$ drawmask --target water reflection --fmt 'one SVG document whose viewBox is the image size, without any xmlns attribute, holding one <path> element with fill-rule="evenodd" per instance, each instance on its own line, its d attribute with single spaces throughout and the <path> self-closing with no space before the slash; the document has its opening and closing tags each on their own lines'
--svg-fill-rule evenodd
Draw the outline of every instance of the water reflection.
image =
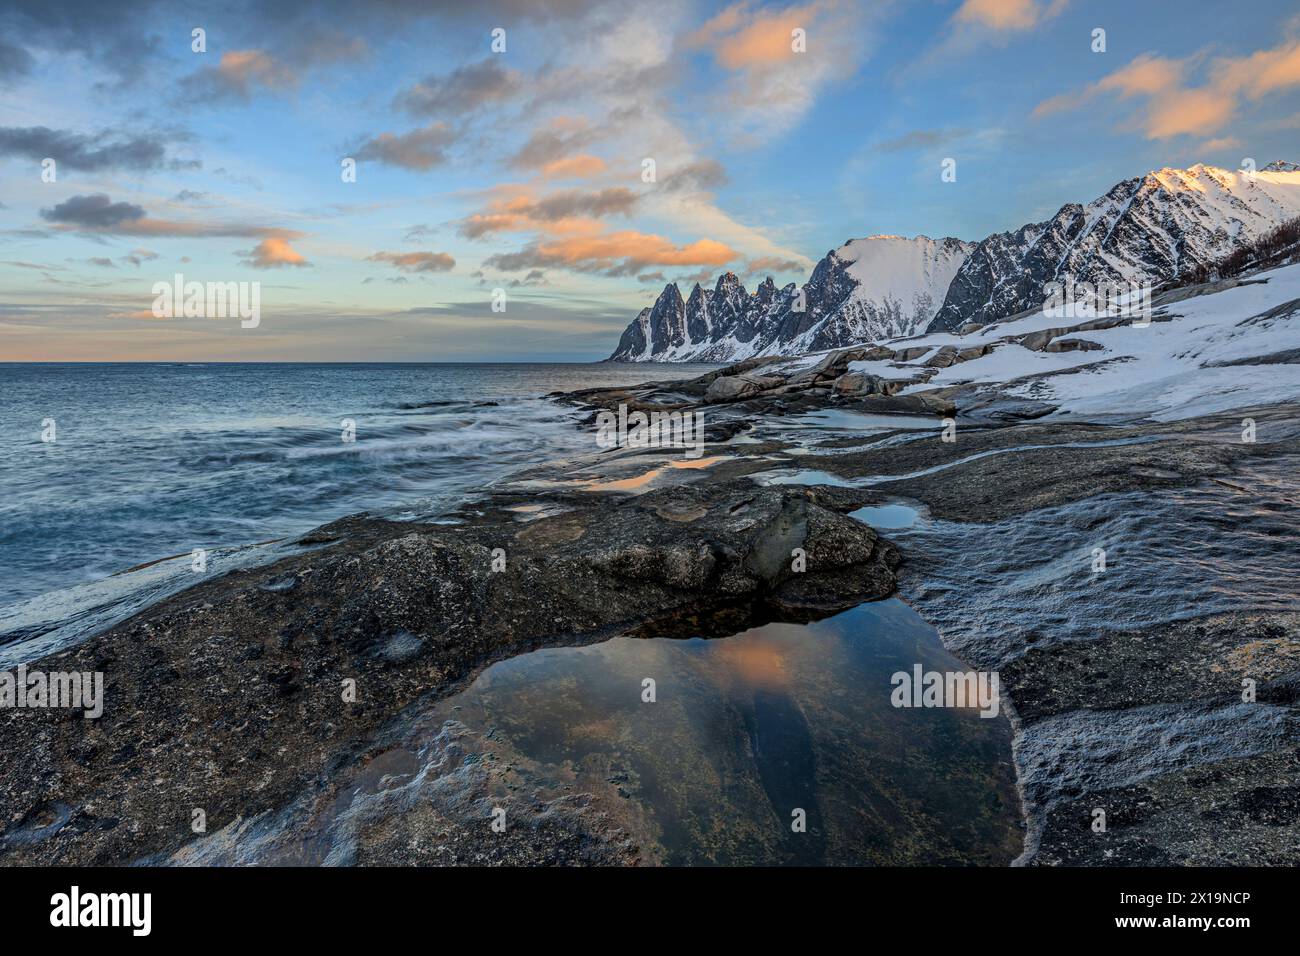
<svg viewBox="0 0 1300 956">
<path fill-rule="evenodd" d="M 939 643 L 935 632 L 901 601 L 871 603 L 809 625 L 773 623 L 724 639 L 618 638 L 592 647 L 543 649 L 490 666 L 466 691 L 437 705 L 430 717 L 459 721 L 481 736 L 486 759 L 527 764 L 532 771 L 592 793 L 598 803 L 615 803 L 649 861 L 673 864 L 1003 864 L 1017 855 L 1020 841 L 1006 721 L 980 718 L 972 711 L 892 708 L 890 675 L 920 662 L 926 669 L 965 670 Z M 807 832 L 792 832 L 793 813 L 804 810 Z M 654 702 L 645 701 L 647 679 L 654 681 Z"/>
</svg>

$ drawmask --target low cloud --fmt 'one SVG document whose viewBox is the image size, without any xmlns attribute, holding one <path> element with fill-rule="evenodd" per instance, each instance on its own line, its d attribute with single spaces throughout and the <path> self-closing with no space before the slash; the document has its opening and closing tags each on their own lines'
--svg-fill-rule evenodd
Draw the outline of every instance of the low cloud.
<svg viewBox="0 0 1300 956">
<path fill-rule="evenodd" d="M 448 272 L 455 267 L 455 259 L 449 254 L 442 252 L 411 252 L 405 253 L 380 251 L 366 258 L 370 261 L 386 262 L 405 272 L 428 273 Z"/>
<path fill-rule="evenodd" d="M 125 202 L 113 202 L 107 194 L 76 195 L 51 208 L 41 209 L 40 216 L 50 222 L 87 227 L 91 229 L 104 229 L 145 218 L 146 212 L 142 206 Z"/>
<path fill-rule="evenodd" d="M 0 127 L 0 156 L 23 158 L 38 163 L 46 158 L 53 158 L 59 166 L 65 169 L 90 172 L 113 169 L 140 171 L 159 169 L 166 165 L 166 149 L 161 135 L 145 135 L 125 136 L 104 132 L 84 134 L 38 126 L 34 127 Z"/>
<path fill-rule="evenodd" d="M 301 267 L 311 265 L 303 256 L 291 247 L 288 241 L 282 238 L 271 237 L 264 240 L 252 249 L 248 251 L 235 253 L 243 258 L 243 264 L 256 268 Z"/>
<path fill-rule="evenodd" d="M 223 237 L 293 239 L 301 237 L 303 233 L 293 230 L 242 223 L 216 223 L 175 221 L 148 217 L 143 206 L 125 202 L 114 202 L 105 194 L 75 195 L 56 206 L 39 211 L 42 218 L 55 224 L 57 229 L 110 235 L 159 236 L 202 238 Z"/>
<path fill-rule="evenodd" d="M 415 116 L 432 117 L 470 113 L 513 96 L 523 87 L 519 74 L 501 67 L 496 56 L 474 64 L 460 67 L 441 77 L 430 76 L 397 96 L 394 105 Z"/>
<path fill-rule="evenodd" d="M 446 148 L 452 145 L 457 138 L 453 130 L 443 122 L 437 122 L 404 134 L 382 133 L 362 145 L 357 152 L 357 159 L 371 160 L 416 171 L 426 171 L 447 162 Z"/>
</svg>

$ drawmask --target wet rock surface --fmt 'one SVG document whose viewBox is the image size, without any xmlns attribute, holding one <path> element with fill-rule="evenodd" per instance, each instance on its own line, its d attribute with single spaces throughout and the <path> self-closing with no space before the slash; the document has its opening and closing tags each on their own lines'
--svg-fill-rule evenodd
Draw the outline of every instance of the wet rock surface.
<svg viewBox="0 0 1300 956">
<path fill-rule="evenodd" d="M 0 712 L 0 863 L 238 862 L 266 857 L 312 863 L 512 863 L 615 864 L 643 862 L 632 818 L 527 768 L 483 765 L 451 723 L 420 762 L 445 772 L 422 776 L 392 744 L 409 715 L 462 688 L 489 663 L 544 646 L 588 644 L 626 633 L 678 636 L 734 633 L 758 619 L 810 620 L 895 591 L 895 586 L 969 666 L 1000 670 L 1015 726 L 1015 759 L 1028 830 L 1023 863 L 1084 864 L 1296 862 L 1298 631 L 1284 570 L 1297 562 L 1294 463 L 1300 459 L 1300 407 L 1275 405 L 1163 424 L 1042 420 L 1051 410 L 978 387 L 847 397 L 836 386 L 852 361 L 887 358 L 844 353 L 788 377 L 767 374 L 776 360 L 755 360 L 684 383 L 583 391 L 562 399 L 585 409 L 706 410 L 708 446 L 696 460 L 675 451 L 623 449 L 525 471 L 433 525 L 351 517 L 304 535 L 301 554 L 206 581 L 32 668 L 104 671 L 107 697 L 102 720 L 54 710 Z M 344 815 L 355 836 L 341 857 L 272 825 L 307 794 L 320 825 Z M 927 521 L 882 537 L 846 513 L 891 498 L 923 504 Z M 901 417 L 852 440 L 808 432 L 807 416 L 826 412 Z M 511 841 L 493 840 L 481 820 L 506 796 L 519 827 Z M 1104 591 L 1085 569 L 1093 547 L 1110 548 L 1114 591 Z M 1169 540 L 1172 550 L 1141 555 L 1148 574 L 1124 562 L 1125 547 Z M 772 485 L 770 475 L 798 469 L 833 479 Z M 213 839 L 194 843 L 193 810 L 202 809 Z M 1244 415 L 1258 422 L 1259 441 L 1241 442 Z M 944 415 L 955 415 L 956 441 L 944 441 Z M 1255 701 L 1240 698 L 1245 678 L 1257 682 Z M 744 381 L 721 402 L 718 381 Z M 805 574 L 790 567 L 796 548 L 807 556 Z M 1096 808 L 1106 810 L 1106 831 L 1091 829 Z"/>
<path fill-rule="evenodd" d="M 801 489 L 763 489 L 739 480 L 652 491 L 636 497 L 566 491 L 547 495 L 568 510 L 526 522 L 507 509 L 531 498 L 506 491 L 455 526 L 418 526 L 356 517 L 321 528 L 305 539 L 326 546 L 262 568 L 236 572 L 195 587 L 73 649 L 31 665 L 49 670 L 103 670 L 106 688 L 104 716 L 91 722 L 65 711 L 9 710 L 0 715 L 0 744 L 6 768 L 0 788 L 0 841 L 6 862 L 115 863 L 174 849 L 191 836 L 191 810 L 202 809 L 211 830 L 273 810 L 370 740 L 391 717 L 424 695 L 449 692 L 493 660 L 546 644 L 593 642 L 649 621 L 721 604 L 828 611 L 893 592 L 899 553 L 870 529 L 829 507 L 855 505 Z M 63 825 L 33 829 L 32 822 L 57 808 Z M 807 573 L 791 572 L 791 552 L 798 547 L 807 555 Z"/>
</svg>

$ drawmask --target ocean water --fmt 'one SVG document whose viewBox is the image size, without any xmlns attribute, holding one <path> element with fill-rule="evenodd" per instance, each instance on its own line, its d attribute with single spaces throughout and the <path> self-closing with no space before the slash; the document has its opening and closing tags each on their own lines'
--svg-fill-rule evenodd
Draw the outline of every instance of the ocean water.
<svg viewBox="0 0 1300 956">
<path fill-rule="evenodd" d="M 698 375 L 712 366 L 629 366 L 594 364 L 0 364 L 0 609 L 59 590 L 92 584 L 139 565 L 200 549 L 226 551 L 298 534 L 325 522 L 364 510 L 409 519 L 434 517 L 463 497 L 522 466 L 595 448 L 593 434 L 577 427 L 581 415 L 542 397 L 548 392 Z M 355 421 L 355 442 L 343 441 L 343 419 Z M 54 442 L 41 440 L 48 419 L 54 422 Z M 57 616 L 57 609 L 46 600 L 41 615 Z"/>
</svg>

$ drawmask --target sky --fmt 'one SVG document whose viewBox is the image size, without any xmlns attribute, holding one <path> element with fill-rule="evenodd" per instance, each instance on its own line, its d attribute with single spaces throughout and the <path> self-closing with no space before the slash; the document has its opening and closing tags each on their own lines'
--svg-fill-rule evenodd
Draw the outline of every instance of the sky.
<svg viewBox="0 0 1300 956">
<path fill-rule="evenodd" d="M 1014 0 L 820 0 L 791 4 L 584 0 L 226 0 L 212 5 L 126 0 L 4 0 L 0 5 L 0 361 L 595 361 L 609 355 L 627 323 L 671 281 L 684 291 L 734 270 L 751 290 L 765 277 L 802 283 L 817 260 L 850 238 L 881 234 L 977 239 L 1049 217 L 1065 202 L 1089 202 L 1119 181 L 1162 167 L 1300 159 L 1300 17 L 1291 2 Z M 260 318 L 157 316 L 155 284 L 173 281 L 258 284 Z"/>
</svg>

